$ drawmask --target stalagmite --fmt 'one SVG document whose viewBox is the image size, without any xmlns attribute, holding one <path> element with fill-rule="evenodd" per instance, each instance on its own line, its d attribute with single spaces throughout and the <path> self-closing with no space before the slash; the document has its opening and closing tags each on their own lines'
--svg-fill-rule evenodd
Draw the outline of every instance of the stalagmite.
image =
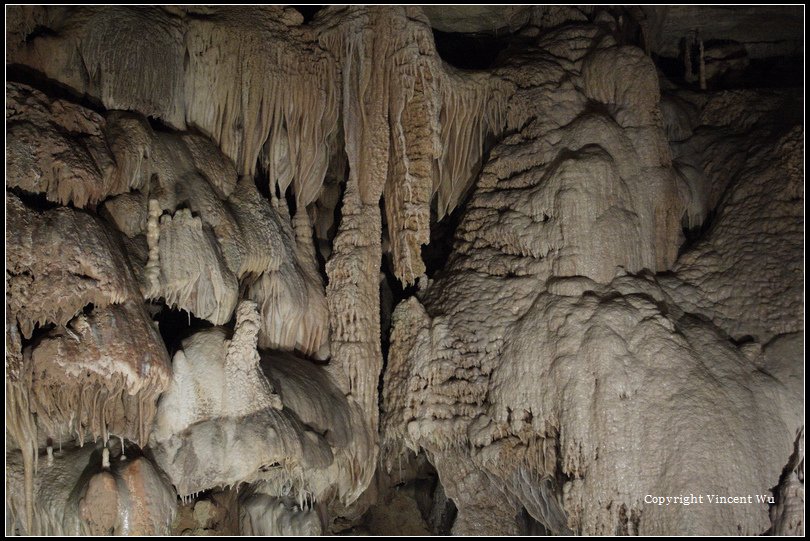
<svg viewBox="0 0 810 541">
<path fill-rule="evenodd" d="M 805 499 L 804 484 L 804 435 L 802 429 L 797 436 L 794 452 L 784 470 L 779 485 L 775 490 L 776 504 L 771 507 L 770 514 L 772 526 L 768 533 L 772 535 L 792 535 L 801 536 L 805 535 L 804 518 Z"/>
<path fill-rule="evenodd" d="M 238 307 L 236 315 L 236 325 L 233 337 L 227 347 L 224 370 L 226 385 L 224 392 L 229 399 L 225 405 L 227 415 L 237 416 L 261 409 L 269 408 L 282 409 L 281 401 L 266 378 L 262 375 L 260 367 L 260 356 L 257 348 L 260 320 L 255 304 L 244 300 Z"/>
<path fill-rule="evenodd" d="M 566 53 L 543 57 L 545 69 L 528 81 L 525 70 L 502 68 L 519 88 L 513 100 L 527 99 L 522 109 L 529 119 L 537 103 L 567 104 L 539 112 L 519 133 L 493 149 L 458 229 L 451 267 L 416 298 L 400 304 L 394 315 L 391 350 L 383 390 L 387 447 L 427 450 L 451 492 L 460 475 L 458 462 L 469 461 L 468 470 L 481 469 L 498 489 L 487 498 L 480 489 L 457 490 L 453 495 L 459 508 L 458 532 L 496 531 L 480 519 L 483 508 L 493 515 L 506 498 L 505 517 L 522 508 L 552 531 L 589 534 L 656 531 L 761 533 L 769 527 L 767 504 L 750 509 L 716 506 L 663 510 L 645 506 L 637 494 L 703 490 L 733 481 L 734 492 L 754 494 L 758 487 L 772 486 L 789 451 L 789 435 L 797 428 L 795 375 L 787 368 L 797 361 L 774 362 L 769 370 L 777 380 L 761 379 L 744 355 L 756 356 L 725 341 L 723 331 L 683 311 L 695 303 L 694 291 L 663 274 L 660 283 L 628 274 L 673 268 L 680 242 L 679 218 L 687 203 L 682 180 L 669 172 L 670 154 L 659 120 L 656 76 L 641 52 L 602 41 L 580 54 L 590 32 L 561 30 L 544 35 L 546 46 Z M 677 480 L 660 466 L 673 463 L 664 448 L 654 450 L 631 442 L 648 441 L 674 423 L 687 446 L 680 449 Z M 724 373 L 722 388 L 730 407 L 714 408 L 711 387 L 713 369 Z M 729 215 L 729 227 L 713 233 L 762 240 L 762 232 L 741 228 Z M 779 172 L 785 195 L 792 190 L 792 158 L 785 158 L 786 169 Z M 760 461 L 746 472 L 720 473 L 731 462 Z M 749 442 L 712 456 L 707 449 L 723 447 L 723 441 Z M 800 323 L 800 315 L 778 308 L 779 320 Z M 755 404 L 741 423 L 732 405 Z M 767 432 L 772 443 L 767 455 L 754 441 Z M 790 236 L 782 236 L 781 249 L 801 246 Z M 793 137 L 787 137 L 774 148 L 793 148 Z M 668 403 L 679 395 L 692 397 L 688 404 Z M 682 422 L 684 407 L 695 408 L 687 417 L 700 422 Z M 562 73 L 578 78 L 578 85 L 566 85 Z M 610 432 L 618 427 L 640 427 L 629 433 Z M 744 323 L 748 317 L 737 310 L 734 323 Z M 562 475 L 563 485 L 541 482 Z M 595 102 L 606 105 L 599 113 L 586 104 Z M 799 297 L 793 292 L 783 301 L 790 305 Z M 772 208 L 785 204 L 779 191 Z M 554 380 L 568 368 L 571 379 Z M 772 394 L 785 395 L 784 401 L 770 402 Z M 693 390 L 675 391 L 679 385 L 696 386 Z M 740 180 L 739 190 L 756 182 Z M 668 365 L 681 367 L 669 376 Z M 556 383 L 536 385 L 550 377 Z M 793 253 L 786 261 L 802 261 Z"/>
<path fill-rule="evenodd" d="M 152 437 L 155 458 L 183 496 L 220 486 L 264 481 L 279 489 L 286 482 L 294 482 L 298 493 L 308 489 L 319 499 L 331 495 L 346 499 L 364 488 L 349 468 L 334 467 L 336 459 L 349 461 L 353 453 L 366 460 L 361 446 L 355 452 L 350 434 L 363 428 L 349 404 L 320 368 L 293 357 L 268 357 L 260 361 L 255 350 L 251 354 L 258 330 L 258 316 L 252 303 L 244 300 L 238 311 L 237 328 L 231 341 L 226 339 L 224 328 L 215 328 L 192 335 L 175 356 L 173 382 L 161 398 Z M 308 366 L 295 369 L 301 362 Z M 205 396 L 204 401 L 194 399 Z"/>
</svg>

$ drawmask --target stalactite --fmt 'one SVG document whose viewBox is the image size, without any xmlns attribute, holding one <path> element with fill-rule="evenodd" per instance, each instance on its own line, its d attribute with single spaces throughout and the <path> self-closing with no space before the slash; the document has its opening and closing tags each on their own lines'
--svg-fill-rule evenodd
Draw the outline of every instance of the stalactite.
<svg viewBox="0 0 810 541">
<path fill-rule="evenodd" d="M 308 48 L 297 29 L 287 27 L 278 21 L 278 8 L 270 8 L 248 15 L 243 11 L 226 8 L 221 11 L 222 19 L 215 24 L 200 19 L 191 23 L 185 40 L 190 61 L 186 69 L 187 86 L 185 99 L 187 120 L 212 136 L 236 165 L 239 173 L 252 176 L 258 159 L 266 166 L 269 184 L 283 193 L 292 181 L 297 199 L 304 207 L 315 200 L 324 177 L 330 154 L 328 143 L 336 126 L 339 100 L 335 86 L 329 83 L 337 78 L 336 68 L 330 59 L 315 49 Z M 239 31 L 243 37 L 235 43 L 232 39 L 232 31 Z"/>
<path fill-rule="evenodd" d="M 6 83 L 7 155 L 7 184 L 27 191 L 43 193 L 48 200 L 64 205 L 72 202 L 78 207 L 91 207 L 110 195 L 119 194 L 140 186 L 140 178 L 119 176 L 113 155 L 107 146 L 104 118 L 93 111 L 67 101 L 49 97 L 34 88 L 19 83 Z"/>
<path fill-rule="evenodd" d="M 259 493 L 243 499 L 240 518 L 241 522 L 240 532 L 245 535 L 323 535 L 322 526 L 316 512 L 299 504 L 295 507 L 288 505 L 282 499 Z"/>
<path fill-rule="evenodd" d="M 14 376 L 8 376 L 5 388 L 6 402 L 6 428 L 9 434 L 14 440 L 22 455 L 23 481 L 23 513 L 26 529 L 31 532 L 34 524 L 34 478 L 37 469 L 38 457 L 37 433 L 34 416 L 31 412 L 29 393 L 28 389 L 30 384 L 28 381 L 15 379 Z M 20 515 L 19 511 L 11 508 L 12 515 Z"/>
<path fill-rule="evenodd" d="M 63 55 L 40 55 L 35 46 L 15 51 L 17 61 L 27 63 L 53 78 L 100 99 L 108 109 L 132 110 L 161 119 L 174 128 L 196 127 L 209 135 L 235 164 L 239 174 L 253 176 L 259 157 L 268 170 L 268 182 L 284 191 L 291 180 L 297 196 L 304 206 L 315 200 L 323 180 L 331 153 L 328 145 L 337 122 L 340 99 L 337 86 L 332 83 L 338 78 L 337 68 L 327 55 L 307 43 L 308 38 L 287 17 L 283 7 L 268 7 L 251 11 L 229 7 L 216 8 L 214 18 L 196 16 L 195 7 L 179 11 L 120 8 L 110 9 L 84 8 L 76 11 L 76 17 L 65 33 L 74 36 Z M 242 36 L 238 41 L 232 39 L 235 32 Z M 125 33 L 113 29 L 126 28 Z M 109 34 L 117 38 L 111 43 Z"/>
<path fill-rule="evenodd" d="M 36 326 L 51 323 L 63 326 L 92 302 L 97 308 L 141 298 L 134 278 L 112 233 L 96 217 L 68 208 L 61 208 L 39 212 L 28 209 L 17 196 L 7 193 L 7 218 L 9 226 L 6 231 L 8 278 L 7 300 L 8 308 L 19 324 L 22 335 L 27 338 L 31 336 Z"/>
<path fill-rule="evenodd" d="M 305 283 L 306 297 L 302 322 L 298 329 L 298 334 L 296 338 L 296 348 L 301 351 L 314 357 L 325 359 L 329 357 L 329 316 L 325 293 L 321 277 L 318 270 L 318 264 L 313 243 L 313 232 L 306 209 L 300 208 L 293 220 L 293 226 L 296 242 L 295 256 L 299 264 L 299 271 Z"/>
<path fill-rule="evenodd" d="M 702 445 L 716 436 L 707 435 L 706 422 L 728 432 L 714 440 L 716 446 L 728 436 L 751 447 L 734 451 L 737 464 L 757 454 L 745 434 L 766 431 L 774 437 L 773 452 L 783 457 L 785 437 L 797 422 L 793 408 L 765 404 L 773 391 L 796 405 L 796 379 L 782 371 L 772 390 L 751 391 L 747 383 L 765 384 L 737 349 L 716 338 L 714 324 L 691 320 L 678 306 L 694 314 L 707 309 L 671 302 L 670 291 L 649 272 L 677 269 L 680 217 L 688 204 L 678 178 L 671 175 L 671 159 L 658 108 L 659 78 L 650 59 L 636 48 L 616 45 L 583 25 L 564 25 L 541 34 L 536 62 L 519 59 L 499 72 L 517 86 L 509 101 L 510 127 L 518 131 L 495 146 L 460 219 L 449 265 L 417 298 L 404 301 L 395 312 L 383 392 L 383 445 L 396 457 L 405 448 L 426 450 L 459 508 L 458 531 L 473 531 L 499 510 L 503 520 L 485 527 L 490 532 L 507 526 L 517 504 L 554 532 L 610 533 L 656 531 L 665 520 L 669 531 L 711 531 L 720 527 L 705 508 L 658 514 L 632 495 L 653 492 L 652 487 L 629 490 L 614 474 L 626 459 L 652 475 L 633 481 L 666 487 L 675 482 L 661 467 L 660 455 L 641 448 L 633 460 L 615 435 L 595 439 L 594 431 L 614 424 L 597 412 L 657 419 L 662 427 L 683 414 L 681 401 L 671 409 L 648 405 L 669 400 L 649 386 L 691 385 L 689 406 L 703 413 L 692 435 L 672 436 Z M 662 354 L 697 372 L 724 367 L 723 392 L 747 397 L 769 410 L 751 416 L 756 429 L 730 411 L 697 405 L 697 401 L 713 402 L 707 379 L 698 385 L 692 377 L 646 380 L 644 365 L 658 362 Z M 734 482 L 742 494 L 769 483 L 776 469 L 772 458 L 759 455 L 757 468 L 730 474 L 725 461 L 685 474 L 696 462 L 679 451 L 680 475 L 693 475 L 695 487 Z M 767 517 L 762 504 L 754 510 L 723 508 L 727 531 L 764 532 Z M 801 215 L 786 209 L 797 167 L 791 156 L 770 181 L 784 191 L 772 201 L 781 211 L 739 213 Z M 697 250 L 690 272 L 709 267 L 724 247 L 746 243 L 718 242 Z M 529 371 L 542 379 L 565 373 L 570 363 L 570 381 L 533 387 Z M 793 134 L 777 147 L 794 157 L 795 141 Z M 776 244 L 799 246 L 785 229 Z M 597 371 L 591 379 L 583 378 L 582 363 Z M 751 236 L 770 245 L 763 227 Z M 728 230 L 740 235 L 745 226 L 735 220 Z M 592 409 L 601 400 L 616 400 L 605 409 Z M 469 471 L 470 485 L 459 490 L 453 485 L 465 480 Z M 731 205 L 757 198 L 740 194 Z M 615 453 L 604 446 L 607 440 L 623 449 Z M 686 286 L 677 297 L 691 297 L 694 292 Z M 764 157 L 758 163 L 782 162 Z"/>
<path fill-rule="evenodd" d="M 449 70 L 442 88 L 442 110 L 440 119 L 443 151 L 434 188 L 437 193 L 438 214 L 440 219 L 451 212 L 471 186 L 480 167 L 487 135 L 498 136 L 506 127 L 507 98 L 514 91 L 510 84 L 484 74 L 462 75 Z"/>
<path fill-rule="evenodd" d="M 17 513 L 20 502 L 18 489 L 21 479 L 21 469 L 17 458 L 12 455 L 8 458 L 6 482 L 10 490 L 8 521 L 24 535 L 76 536 L 83 535 L 168 535 L 176 511 L 176 496 L 172 488 L 150 462 L 143 457 L 124 462 L 119 461 L 103 462 L 104 450 L 110 451 L 102 444 L 66 449 L 54 458 L 54 464 L 48 467 L 48 475 L 38 475 L 34 483 L 35 518 L 31 527 L 19 523 Z"/>
<path fill-rule="evenodd" d="M 32 531 L 34 517 L 33 486 L 38 459 L 37 429 L 31 408 L 29 391 L 31 383 L 31 364 L 25 362 L 20 334 L 16 324 L 7 310 L 5 333 L 6 354 L 5 367 L 6 372 L 5 395 L 5 416 L 7 432 L 21 452 L 23 471 L 23 509 L 25 524 L 28 531 Z M 7 447 L 13 442 L 6 441 Z M 5 279 L 8 283 L 8 274 Z"/>
<path fill-rule="evenodd" d="M 187 209 L 180 209 L 174 215 L 164 214 L 160 220 L 159 244 L 160 250 L 160 287 L 157 294 L 164 297 L 168 305 L 182 309 L 218 324 L 223 324 L 229 320 L 237 303 L 238 291 L 237 278 L 229 269 L 211 231 L 203 225 L 201 218 L 195 216 Z M 147 263 L 147 274 L 150 269 Z"/>
<path fill-rule="evenodd" d="M 395 274 L 405 284 L 411 284 L 426 271 L 421 258 L 421 247 L 430 241 L 430 209 L 435 163 L 441 154 L 439 115 L 441 95 L 439 91 L 440 61 L 433 47 L 431 35 L 425 26 L 412 22 L 399 32 L 413 34 L 406 46 L 399 47 L 388 62 L 391 82 L 388 109 L 390 137 L 388 176 L 384 190 L 387 223 Z"/>
</svg>

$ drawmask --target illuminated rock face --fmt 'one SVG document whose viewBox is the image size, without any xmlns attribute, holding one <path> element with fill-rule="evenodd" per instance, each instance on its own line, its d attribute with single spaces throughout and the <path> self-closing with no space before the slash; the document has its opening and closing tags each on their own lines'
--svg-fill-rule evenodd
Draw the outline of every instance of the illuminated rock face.
<svg viewBox="0 0 810 541">
<path fill-rule="evenodd" d="M 34 520 L 30 531 L 40 535 L 169 535 L 176 510 L 176 495 L 173 488 L 155 466 L 143 456 L 129 457 L 120 453 L 121 448 L 117 440 L 111 458 L 109 449 L 90 443 L 80 447 L 54 451 L 52 458 L 41 457 L 34 486 Z M 13 453 L 6 466 L 10 491 L 9 509 L 15 518 L 22 518 L 24 511 L 23 466 Z"/>
<path fill-rule="evenodd" d="M 6 351 L 7 533 L 163 535 L 183 532 L 270 535 L 376 532 L 375 528 L 466 534 L 803 534 L 803 162 L 802 94 L 761 59 L 777 58 L 788 72 L 797 40 L 787 7 L 735 11 L 736 26 L 707 21 L 702 35 L 688 30 L 707 8 L 533 7 L 329 7 L 313 13 L 280 7 L 48 7 L 7 9 Z M 479 60 L 463 44 L 490 43 L 502 48 Z M 480 70 L 457 69 L 446 62 L 460 53 Z M 744 498 L 746 503 L 716 505 L 714 495 Z M 739 29 L 763 19 L 751 36 Z M 393 501 L 403 513 L 382 512 Z M 679 495 L 678 505 L 657 505 Z"/>
</svg>

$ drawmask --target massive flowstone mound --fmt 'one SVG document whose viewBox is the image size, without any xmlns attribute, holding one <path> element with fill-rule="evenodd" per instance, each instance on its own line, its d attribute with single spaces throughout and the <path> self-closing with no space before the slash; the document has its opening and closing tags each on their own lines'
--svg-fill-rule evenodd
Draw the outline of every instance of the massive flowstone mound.
<svg viewBox="0 0 810 541">
<path fill-rule="evenodd" d="M 652 63 L 637 50 L 614 46 L 593 27 L 580 26 L 547 33 L 537 55 L 500 69 L 518 80 L 515 102 L 527 95 L 524 111 L 537 117 L 493 149 L 457 231 L 450 265 L 426 290 L 396 308 L 384 392 L 384 432 L 391 445 L 427 450 L 459 511 L 455 533 L 515 533 L 513 517 L 523 507 L 550 531 L 595 534 L 630 533 L 762 533 L 770 524 L 767 501 L 750 508 L 711 505 L 668 509 L 646 505 L 644 495 L 709 494 L 719 485 L 734 494 L 766 493 L 778 483 L 801 425 L 801 348 L 794 349 L 795 325 L 801 328 L 802 216 L 800 131 L 775 119 L 750 128 L 728 111 L 724 120 L 711 120 L 751 94 L 723 97 L 724 104 L 700 103 L 703 142 L 694 151 L 703 183 L 724 196 L 690 202 L 690 180 L 673 168 L 657 102 L 657 80 Z M 715 219 L 703 241 L 677 259 L 681 216 L 696 205 L 708 205 L 698 211 L 698 225 L 711 212 Z M 730 159 L 705 143 L 732 135 L 748 150 L 733 173 L 700 165 Z M 771 347 L 781 347 L 784 357 L 766 354 Z M 647 273 L 668 270 L 657 280 Z"/>
<path fill-rule="evenodd" d="M 790 8 L 729 9 L 727 22 L 699 21 L 709 8 L 630 8 L 597 6 L 429 7 L 406 6 L 277 7 L 14 6 L 7 8 L 6 387 L 7 534 L 88 535 L 404 533 L 507 534 L 802 534 L 804 495 L 803 366 L 803 98 L 789 74 L 762 90 L 768 58 L 791 70 L 799 50 Z M 744 504 L 656 505 L 657 497 L 692 495 L 753 498 Z"/>
</svg>

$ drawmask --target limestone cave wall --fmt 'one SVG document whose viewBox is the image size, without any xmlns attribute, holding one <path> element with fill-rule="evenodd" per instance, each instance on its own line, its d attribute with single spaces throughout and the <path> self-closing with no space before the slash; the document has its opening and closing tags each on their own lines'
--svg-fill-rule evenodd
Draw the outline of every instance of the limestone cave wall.
<svg viewBox="0 0 810 541">
<path fill-rule="evenodd" d="M 804 252 L 803 11 L 801 7 L 387 6 L 210 7 L 105 6 L 7 6 L 6 22 L 6 534 L 51 535 L 552 534 L 743 535 L 804 533 Z"/>
</svg>

